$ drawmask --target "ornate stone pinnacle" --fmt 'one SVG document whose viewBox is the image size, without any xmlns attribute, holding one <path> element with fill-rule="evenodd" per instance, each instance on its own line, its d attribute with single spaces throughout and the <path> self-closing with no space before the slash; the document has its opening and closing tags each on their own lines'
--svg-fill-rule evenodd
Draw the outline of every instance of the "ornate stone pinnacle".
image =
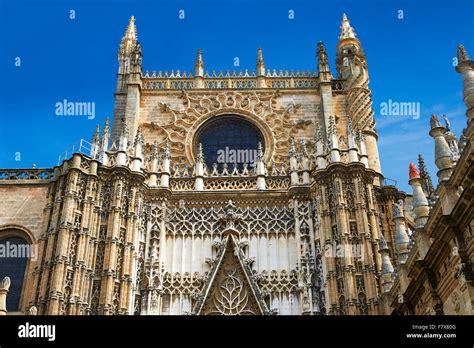
<svg viewBox="0 0 474 348">
<path fill-rule="evenodd" d="M 144 144 L 144 138 L 141 127 L 139 126 L 137 129 L 137 131 L 134 143 L 135 145 L 140 144 L 143 146 Z"/>
<path fill-rule="evenodd" d="M 289 157 L 294 157 L 296 154 L 296 150 L 294 140 L 291 138 L 290 137 L 289 144 Z"/>
<path fill-rule="evenodd" d="M 347 17 L 345 13 L 344 12 L 341 27 L 341 33 L 339 36 L 339 40 L 341 40 L 349 38 L 356 38 L 356 35 L 354 29 L 351 27 L 350 22 Z"/>
<path fill-rule="evenodd" d="M 470 60 L 470 58 L 465 48 L 462 44 L 458 44 L 457 50 L 457 54 L 458 64 L 462 62 Z"/>
<path fill-rule="evenodd" d="M 257 159 L 258 161 L 262 161 L 263 159 L 263 149 L 262 144 L 260 141 L 258 144 L 257 155 Z"/>
<path fill-rule="evenodd" d="M 263 56 L 262 49 L 260 48 L 258 48 L 257 57 L 257 67 L 260 66 L 265 65 Z"/>
<path fill-rule="evenodd" d="M 316 127 L 314 138 L 315 138 L 315 143 L 316 143 L 322 140 L 322 130 L 320 126 L 318 125 L 317 129 Z"/>
<path fill-rule="evenodd" d="M 124 38 L 132 39 L 133 40 L 137 40 L 137 35 L 135 23 L 135 17 L 132 15 L 129 21 L 129 23 L 126 30 Z"/>
<path fill-rule="evenodd" d="M 10 277 L 6 276 L 5 276 L 0 283 L 0 289 L 3 289 L 8 291 L 10 287 L 11 283 Z"/>
<path fill-rule="evenodd" d="M 159 151 L 158 142 L 156 141 L 152 144 L 151 159 L 158 159 L 159 157 Z"/>
<path fill-rule="evenodd" d="M 99 137 L 100 129 L 99 125 L 96 125 L 95 131 L 93 136 L 92 143 L 93 144 L 98 144 L 99 141 Z"/>
<path fill-rule="evenodd" d="M 357 140 L 361 142 L 365 141 L 365 136 L 363 132 L 361 131 L 363 130 L 359 130 L 357 133 L 357 138 L 358 138 Z"/>
<path fill-rule="evenodd" d="M 195 64 L 196 68 L 197 66 L 199 67 L 203 67 L 204 63 L 202 53 L 202 49 L 200 48 L 199 47 L 196 60 Z"/>
<path fill-rule="evenodd" d="M 317 49 L 317 53 L 318 63 L 321 64 L 328 64 L 328 58 L 327 54 L 326 49 L 323 42 L 321 41 L 319 41 Z"/>
<path fill-rule="evenodd" d="M 432 181 L 426 166 L 423 158 L 421 154 L 419 154 L 418 157 L 418 167 L 420 175 L 420 176 L 423 180 L 423 184 L 422 185 L 428 195 L 431 196 L 434 191 L 435 191 L 433 186 Z"/>
<path fill-rule="evenodd" d="M 301 139 L 300 143 L 301 151 L 302 156 L 307 157 L 307 151 L 306 144 L 304 139 Z"/>
<path fill-rule="evenodd" d="M 127 138 L 128 138 L 128 127 L 126 121 L 125 117 L 124 119 L 123 117 L 121 120 L 121 135 Z"/>
<path fill-rule="evenodd" d="M 236 222 L 242 219 L 242 215 L 237 213 L 236 210 L 237 209 L 235 204 L 234 204 L 232 200 L 229 200 L 227 204 L 224 208 L 224 212 L 223 213 L 219 215 L 219 219 L 224 222 L 225 222 L 226 226 L 226 230 L 236 230 L 235 225 Z"/>
<path fill-rule="evenodd" d="M 328 134 L 331 135 L 336 134 L 337 130 L 336 128 L 335 119 L 334 115 L 330 115 L 329 118 L 328 130 Z"/>
<path fill-rule="evenodd" d="M 204 163 L 205 159 L 203 149 L 202 143 L 199 143 L 198 148 L 197 157 L 197 161 L 203 163 Z"/>
<path fill-rule="evenodd" d="M 354 135 L 354 131 L 351 119 L 352 118 L 348 117 L 347 124 L 347 134 L 350 135 Z"/>
<path fill-rule="evenodd" d="M 414 163 L 410 163 L 409 166 L 409 177 L 411 181 L 411 179 L 420 178 L 420 174 Z"/>
<path fill-rule="evenodd" d="M 103 131 L 103 135 L 102 135 L 103 137 L 106 133 L 108 135 L 110 132 L 110 130 L 109 126 L 110 122 L 109 117 L 107 117 L 105 123 Z"/>
<path fill-rule="evenodd" d="M 166 143 L 164 149 L 163 155 L 163 159 L 170 159 L 170 150 L 169 141 L 167 138 Z"/>
</svg>

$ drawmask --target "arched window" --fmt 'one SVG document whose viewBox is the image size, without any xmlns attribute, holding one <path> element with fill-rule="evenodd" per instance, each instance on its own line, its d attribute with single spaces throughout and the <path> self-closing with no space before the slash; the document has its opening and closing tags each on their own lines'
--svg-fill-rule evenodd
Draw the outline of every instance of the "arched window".
<svg viewBox="0 0 474 348">
<path fill-rule="evenodd" d="M 3 238 L 0 237 L 0 279 L 2 279 L 6 276 L 10 277 L 11 283 L 6 302 L 7 311 L 11 312 L 15 312 L 19 310 L 20 302 L 24 281 L 25 273 L 29 255 L 29 243 L 21 237 L 15 236 L 10 236 Z"/>
<path fill-rule="evenodd" d="M 212 119 L 204 124 L 198 132 L 194 144 L 196 154 L 198 145 L 202 142 L 206 165 L 211 169 L 215 162 L 220 170 L 225 162 L 230 168 L 233 163 L 237 164 L 239 168 L 242 168 L 244 163 L 248 164 L 249 168 L 253 167 L 257 152 L 259 141 L 265 147 L 262 134 L 255 125 L 241 117 L 233 115 L 224 115 Z"/>
</svg>

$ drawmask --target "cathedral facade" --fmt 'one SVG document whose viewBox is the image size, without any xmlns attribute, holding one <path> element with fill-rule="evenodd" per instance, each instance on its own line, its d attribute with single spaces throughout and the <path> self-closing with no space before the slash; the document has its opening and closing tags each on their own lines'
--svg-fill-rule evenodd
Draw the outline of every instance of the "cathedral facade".
<svg viewBox="0 0 474 348">
<path fill-rule="evenodd" d="M 345 14 L 338 40 L 334 75 L 323 42 L 317 45 L 317 71 L 279 71 L 267 69 L 262 50 L 258 48 L 255 72 L 210 72 L 205 70 L 203 54 L 199 49 L 193 72 L 143 72 L 142 53 L 133 16 L 121 41 L 118 54 L 118 70 L 113 120 L 94 133 L 88 152 L 79 151 L 52 169 L 0 170 L 0 241 L 37 246 L 35 256 L 19 265 L 12 261 L 0 271 L 5 277 L 0 287 L 0 311 L 47 315 L 269 315 L 472 314 L 474 296 L 472 278 L 473 182 L 472 149 L 474 90 L 474 66 L 461 46 L 457 70 L 462 73 L 469 122 L 460 141 L 433 115 L 431 136 L 435 139 L 439 184 L 435 190 L 421 160 L 418 168 L 410 166 L 410 182 L 414 190 L 413 195 L 402 192 L 384 178 L 380 164 L 367 63 L 363 48 Z"/>
</svg>

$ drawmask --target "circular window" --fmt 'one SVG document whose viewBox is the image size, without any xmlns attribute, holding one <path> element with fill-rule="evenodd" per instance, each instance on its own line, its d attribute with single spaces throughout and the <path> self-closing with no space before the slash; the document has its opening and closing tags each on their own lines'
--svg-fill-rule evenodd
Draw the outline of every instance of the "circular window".
<svg viewBox="0 0 474 348">
<path fill-rule="evenodd" d="M 203 148 L 206 165 L 211 169 L 215 162 L 220 170 L 225 162 L 230 169 L 230 165 L 235 163 L 241 170 L 245 162 L 249 167 L 253 167 L 257 155 L 258 143 L 261 142 L 264 148 L 263 136 L 255 125 L 241 117 L 228 115 L 230 116 L 220 116 L 205 123 L 198 132 L 194 146 L 196 151 L 200 142 Z"/>
</svg>

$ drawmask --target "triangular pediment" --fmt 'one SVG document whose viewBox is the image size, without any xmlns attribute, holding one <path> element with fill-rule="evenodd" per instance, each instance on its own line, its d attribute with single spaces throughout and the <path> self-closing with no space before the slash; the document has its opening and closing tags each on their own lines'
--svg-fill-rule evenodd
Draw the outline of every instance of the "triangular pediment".
<svg viewBox="0 0 474 348">
<path fill-rule="evenodd" d="M 200 315 L 260 315 L 269 314 L 269 312 L 258 287 L 251 276 L 251 271 L 249 266 L 245 262 L 243 253 L 240 249 L 233 235 L 227 235 L 224 239 L 216 261 L 210 271 L 210 275 L 201 293 L 200 300 L 196 305 L 194 313 Z"/>
</svg>

